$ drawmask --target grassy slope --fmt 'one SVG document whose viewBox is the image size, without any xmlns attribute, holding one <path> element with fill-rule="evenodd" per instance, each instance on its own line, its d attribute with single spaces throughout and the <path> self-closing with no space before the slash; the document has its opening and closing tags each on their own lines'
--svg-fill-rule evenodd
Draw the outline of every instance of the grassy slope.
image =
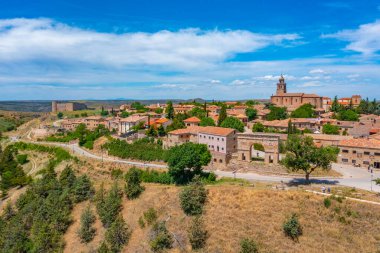
<svg viewBox="0 0 380 253">
<path fill-rule="evenodd" d="M 366 204 L 343 201 L 342 205 L 335 201 L 329 209 L 324 208 L 322 197 L 313 195 L 298 191 L 283 192 L 246 187 L 223 185 L 209 187 L 209 199 L 204 216 L 207 228 L 210 234 L 205 252 L 237 252 L 240 239 L 244 237 L 253 237 L 260 245 L 261 252 L 373 252 L 378 248 L 379 236 L 380 207 Z M 150 207 L 155 207 L 160 213 L 159 219 L 169 219 L 167 223 L 169 230 L 175 234 L 182 245 L 190 252 L 190 248 L 186 232 L 190 219 L 184 215 L 179 205 L 178 194 L 180 188 L 171 186 L 147 185 L 146 190 L 139 199 L 131 201 L 125 200 L 122 214 L 133 231 L 131 239 L 124 252 L 149 252 L 148 238 L 149 234 L 149 228 L 140 229 L 137 222 L 140 215 Z M 283 236 L 282 225 L 285 218 L 293 212 L 298 213 L 305 234 L 301 237 L 298 244 Z M 64 237 L 68 246 L 66 252 L 88 252 L 95 247 L 95 242 L 88 246 L 79 243 L 76 236 L 68 234 Z M 73 227 L 78 227 L 80 210 L 76 210 L 73 225 L 69 229 L 69 233 L 75 233 Z M 348 210 L 358 212 L 358 217 L 354 218 L 345 214 Z M 178 242 L 170 252 L 180 252 Z M 339 222 L 339 217 L 345 217 L 346 223 Z M 334 211 L 335 207 L 340 209 L 339 215 Z M 101 229 L 98 234 L 102 235 L 105 232 Z M 96 243 L 102 240 L 98 237 Z"/>
</svg>

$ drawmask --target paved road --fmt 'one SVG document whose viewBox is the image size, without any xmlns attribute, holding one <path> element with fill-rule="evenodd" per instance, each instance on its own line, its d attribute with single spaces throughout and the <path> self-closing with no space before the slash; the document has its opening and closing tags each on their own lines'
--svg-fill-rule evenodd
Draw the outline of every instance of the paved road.
<svg viewBox="0 0 380 253">
<path fill-rule="evenodd" d="M 374 171 L 372 176 L 366 169 L 360 168 L 356 168 L 349 166 L 345 166 L 337 164 L 333 164 L 333 169 L 341 173 L 344 177 L 340 178 L 325 177 L 311 178 L 312 183 L 316 183 L 330 185 L 340 185 L 359 188 L 359 189 L 370 190 L 380 192 L 380 186 L 378 186 L 370 179 L 380 178 L 380 171 Z M 164 169 L 168 167 L 165 165 L 131 161 L 106 157 L 91 153 L 83 149 L 76 144 L 55 143 L 45 142 L 37 142 L 40 144 L 52 145 L 65 147 L 71 149 L 74 153 L 91 158 L 106 161 L 128 164 L 140 167 L 162 168 Z M 305 179 L 300 177 L 268 175 L 262 175 L 255 173 L 235 173 L 227 171 L 222 171 L 219 170 L 215 171 L 216 175 L 224 177 L 234 177 L 249 180 L 273 182 L 298 183 L 305 183 Z M 372 187 L 370 186 L 372 181 Z"/>
</svg>

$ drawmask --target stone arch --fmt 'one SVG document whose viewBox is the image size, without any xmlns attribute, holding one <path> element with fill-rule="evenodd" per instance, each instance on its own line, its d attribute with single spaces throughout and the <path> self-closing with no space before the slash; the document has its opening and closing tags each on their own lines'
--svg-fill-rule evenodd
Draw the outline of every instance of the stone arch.
<svg viewBox="0 0 380 253">
<path fill-rule="evenodd" d="M 237 144 L 238 160 L 243 161 L 250 161 L 251 159 L 252 146 L 256 143 L 260 143 L 264 147 L 265 153 L 264 163 L 272 163 L 277 164 L 279 160 L 279 147 L 280 135 L 276 134 L 266 133 L 238 133 L 237 136 Z"/>
</svg>

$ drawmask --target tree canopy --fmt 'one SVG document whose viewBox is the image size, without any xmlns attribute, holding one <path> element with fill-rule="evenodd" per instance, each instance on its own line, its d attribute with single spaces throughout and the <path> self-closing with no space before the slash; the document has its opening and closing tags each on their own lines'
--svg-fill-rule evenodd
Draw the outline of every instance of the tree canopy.
<svg viewBox="0 0 380 253">
<path fill-rule="evenodd" d="M 269 114 L 266 116 L 267 120 L 271 121 L 275 120 L 279 120 L 286 119 L 288 116 L 286 107 L 281 107 L 271 106 L 269 107 L 270 111 Z"/>
<path fill-rule="evenodd" d="M 246 116 L 247 116 L 249 121 L 256 119 L 257 115 L 257 110 L 252 108 L 248 108 L 245 110 Z"/>
<path fill-rule="evenodd" d="M 328 124 L 323 125 L 322 131 L 324 134 L 335 135 L 339 135 L 339 126 L 333 125 L 330 124 L 330 123 L 326 123 Z"/>
<path fill-rule="evenodd" d="M 305 104 L 304 104 L 299 107 L 291 113 L 291 117 L 294 118 L 314 118 L 316 115 L 314 109 L 314 107 L 309 103 Z"/>
<path fill-rule="evenodd" d="M 218 126 L 221 126 L 222 122 L 227 118 L 227 114 L 226 109 L 227 109 L 225 104 L 224 103 L 221 107 L 221 109 L 219 113 L 218 122 Z"/>
<path fill-rule="evenodd" d="M 201 119 L 200 126 L 215 126 L 215 122 L 212 118 L 208 117 L 205 117 Z"/>
<path fill-rule="evenodd" d="M 166 116 L 169 119 L 173 119 L 174 117 L 174 110 L 173 105 L 171 101 L 168 101 L 167 103 L 166 112 L 165 110 Z"/>
<path fill-rule="evenodd" d="M 244 125 L 238 118 L 232 117 L 228 117 L 221 123 L 220 127 L 228 128 L 232 128 L 235 129 L 240 132 L 244 132 Z"/>
</svg>

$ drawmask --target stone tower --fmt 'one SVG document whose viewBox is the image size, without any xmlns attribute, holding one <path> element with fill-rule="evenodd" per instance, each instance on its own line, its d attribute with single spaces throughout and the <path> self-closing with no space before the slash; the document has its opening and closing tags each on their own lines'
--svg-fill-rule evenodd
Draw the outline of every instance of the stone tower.
<svg viewBox="0 0 380 253">
<path fill-rule="evenodd" d="M 278 81 L 277 86 L 276 95 L 279 95 L 287 93 L 286 89 L 286 85 L 285 80 L 282 74 L 281 75 L 279 79 L 279 83 Z"/>
<path fill-rule="evenodd" d="M 57 102 L 56 101 L 52 101 L 52 112 L 57 112 Z"/>
</svg>

